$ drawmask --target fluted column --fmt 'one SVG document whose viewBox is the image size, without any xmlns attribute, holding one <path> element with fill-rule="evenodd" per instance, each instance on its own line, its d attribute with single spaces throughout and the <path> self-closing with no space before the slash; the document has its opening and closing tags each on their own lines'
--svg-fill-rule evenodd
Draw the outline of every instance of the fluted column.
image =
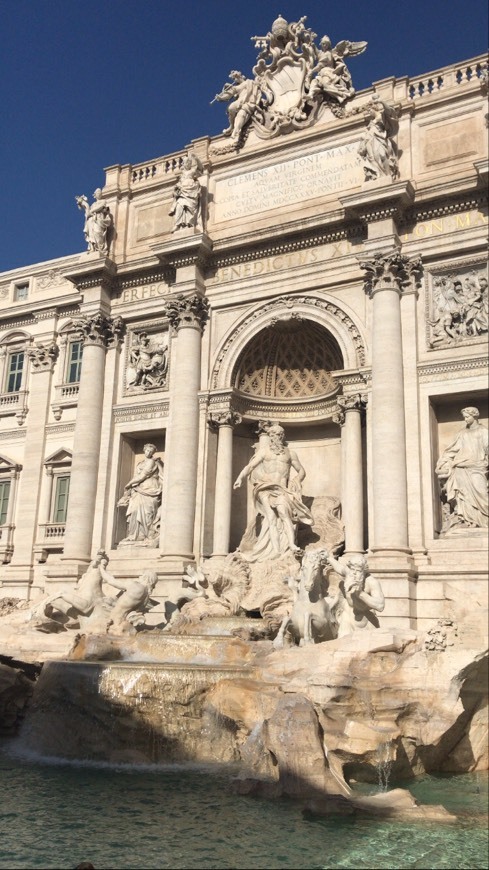
<svg viewBox="0 0 489 870">
<path fill-rule="evenodd" d="M 341 494 L 342 514 L 345 531 L 345 554 L 364 553 L 364 514 L 362 446 L 361 420 L 367 401 L 365 396 L 358 394 L 351 396 L 339 396 L 337 400 L 339 408 L 333 420 L 341 425 L 341 478 L 342 490 Z"/>
<path fill-rule="evenodd" d="M 198 456 L 199 418 L 198 392 L 200 388 L 202 331 L 208 315 L 208 301 L 197 293 L 190 296 L 181 295 L 167 304 L 167 312 L 171 325 L 177 332 L 175 356 L 171 372 L 170 397 L 170 419 L 171 431 L 165 460 L 166 472 L 165 514 L 162 525 L 161 544 L 162 555 L 188 558 L 193 556 L 193 548 Z"/>
<path fill-rule="evenodd" d="M 91 559 L 92 541 L 101 435 L 104 389 L 104 377 L 106 348 L 118 340 L 123 325 L 120 318 L 110 318 L 99 312 L 94 314 L 81 316 L 75 322 L 83 341 L 83 354 L 74 440 L 69 502 L 66 527 L 63 559 L 78 563 L 86 563 Z"/>
<path fill-rule="evenodd" d="M 53 343 L 46 345 L 39 343 L 27 348 L 26 352 L 31 368 L 31 378 L 29 388 L 29 407 L 28 422 L 22 470 L 17 500 L 13 557 L 9 567 L 10 582 L 17 579 L 30 583 L 33 547 L 37 531 L 39 491 L 42 477 L 45 446 L 45 431 L 49 410 L 49 396 L 51 385 L 53 367 L 58 355 L 58 346 Z"/>
<path fill-rule="evenodd" d="M 372 548 L 375 552 L 396 553 L 409 552 L 408 529 L 405 413 L 400 297 L 405 287 L 415 281 L 420 269 L 419 259 L 410 260 L 395 249 L 389 253 L 374 254 L 368 262 L 361 263 L 361 267 L 366 271 L 366 289 L 373 301 L 372 350 L 372 457 L 373 519 L 374 530 Z"/>
<path fill-rule="evenodd" d="M 229 552 L 231 521 L 232 486 L 233 482 L 232 472 L 233 450 L 233 428 L 241 422 L 241 416 L 233 411 L 227 411 L 211 413 L 209 419 L 209 425 L 218 430 L 218 443 L 215 488 L 214 528 L 213 533 L 213 556 L 227 555 Z"/>
</svg>

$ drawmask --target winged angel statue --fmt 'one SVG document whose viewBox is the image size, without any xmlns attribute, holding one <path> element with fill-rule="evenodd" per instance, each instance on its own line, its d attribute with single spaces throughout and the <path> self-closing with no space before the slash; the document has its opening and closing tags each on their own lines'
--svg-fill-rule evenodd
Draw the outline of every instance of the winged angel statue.
<svg viewBox="0 0 489 870">
<path fill-rule="evenodd" d="M 235 69 L 229 74 L 230 80 L 211 102 L 228 102 L 227 112 L 230 125 L 222 132 L 230 138 L 230 143 L 219 151 L 239 150 L 251 128 L 262 138 L 271 138 L 279 134 L 310 126 L 317 118 L 321 107 L 327 105 L 336 116 L 344 115 L 344 104 L 354 96 L 355 92 L 345 58 L 356 56 L 366 50 L 367 43 L 342 40 L 333 47 L 330 38 L 324 35 L 316 45 L 317 34 L 305 25 L 306 17 L 290 24 L 280 15 L 273 23 L 270 31 L 264 36 L 252 37 L 256 48 L 260 49 L 253 71 L 254 79 L 249 79 Z"/>
</svg>

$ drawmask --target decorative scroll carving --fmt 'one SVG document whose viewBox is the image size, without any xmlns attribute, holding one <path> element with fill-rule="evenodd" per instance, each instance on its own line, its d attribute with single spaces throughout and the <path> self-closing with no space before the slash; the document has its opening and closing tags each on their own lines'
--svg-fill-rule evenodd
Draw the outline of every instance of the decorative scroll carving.
<svg viewBox="0 0 489 870">
<path fill-rule="evenodd" d="M 468 275 L 458 274 L 434 275 L 432 281 L 431 310 L 427 320 L 430 329 L 429 344 L 432 348 L 459 343 L 488 333 L 489 312 L 488 283 L 487 274 L 473 270 Z"/>
<path fill-rule="evenodd" d="M 165 310 L 172 327 L 177 330 L 184 327 L 198 328 L 202 331 L 209 315 L 209 303 L 207 299 L 197 294 L 187 297 L 182 294 L 167 302 Z"/>
<path fill-rule="evenodd" d="M 41 343 L 31 346 L 26 349 L 26 353 L 31 363 L 32 369 L 35 372 L 46 371 L 51 371 L 59 353 L 59 349 L 56 343 L 52 342 L 51 344 L 45 345 Z"/>
<path fill-rule="evenodd" d="M 128 391 L 132 393 L 146 391 L 154 389 L 161 389 L 166 386 L 168 369 L 168 332 L 150 335 L 146 331 L 132 333 L 132 343 L 129 349 L 126 373 L 126 382 Z"/>
<path fill-rule="evenodd" d="M 322 105 L 326 104 L 337 117 L 344 114 L 343 104 L 354 96 L 351 75 L 343 59 L 363 53 L 368 43 L 342 40 L 333 47 L 328 36 L 323 36 L 318 46 L 315 41 L 318 35 L 305 25 L 306 17 L 290 23 L 280 16 L 273 23 L 270 31 L 264 36 L 252 37 L 256 48 L 261 49 L 253 69 L 254 79 L 249 79 L 235 69 L 229 74 L 230 80 L 211 102 L 227 102 L 229 125 L 223 132 L 231 138 L 228 145 L 214 149 L 216 153 L 239 150 L 252 128 L 260 138 L 271 138 L 283 133 L 311 126 L 316 120 Z"/>
<path fill-rule="evenodd" d="M 378 94 L 374 94 L 367 108 L 367 128 L 363 135 L 358 148 L 358 152 L 364 171 L 366 181 L 376 180 L 381 177 L 391 177 L 394 181 L 399 175 L 397 149 L 394 139 L 398 131 L 398 125 L 399 109 L 383 101 Z"/>
<path fill-rule="evenodd" d="M 92 315 L 80 315 L 73 319 L 73 324 L 75 331 L 79 334 L 85 345 L 95 345 L 103 347 L 109 347 L 117 343 L 122 336 L 124 328 L 124 323 L 121 317 L 108 317 L 99 312 Z"/>
<path fill-rule="evenodd" d="M 225 410 L 227 411 L 213 412 L 210 413 L 208 419 L 209 427 L 215 430 L 222 426 L 230 426 L 234 428 L 242 422 L 242 416 L 238 413 L 232 410 Z"/>
<path fill-rule="evenodd" d="M 359 411 L 361 413 L 366 409 L 368 398 L 366 395 L 358 394 L 345 396 L 341 395 L 337 396 L 337 402 L 338 408 L 333 417 L 334 422 L 340 425 L 344 424 L 346 416 L 346 411 L 353 410 Z"/>
<path fill-rule="evenodd" d="M 79 209 L 83 210 L 85 214 L 84 235 L 87 242 L 87 248 L 88 252 L 96 252 L 103 255 L 108 255 L 110 240 L 110 232 L 113 222 L 111 213 L 106 201 L 103 197 L 101 189 L 97 188 L 94 193 L 94 202 L 90 205 L 85 195 L 75 197 Z"/>
<path fill-rule="evenodd" d="M 371 260 L 360 262 L 360 267 L 366 271 L 364 278 L 365 285 L 364 289 L 369 296 L 373 296 L 375 292 L 382 290 L 396 290 L 400 293 L 413 286 L 419 286 L 422 270 L 421 256 L 410 258 L 401 254 L 399 249 L 395 249 L 392 253 L 386 254 L 380 252 L 373 254 Z"/>
<path fill-rule="evenodd" d="M 181 172 L 173 192 L 173 203 L 169 214 L 174 217 L 173 232 L 180 229 L 191 228 L 203 229 L 202 214 L 202 190 L 198 179 L 203 174 L 203 165 L 194 153 L 190 152 L 184 160 Z"/>
</svg>

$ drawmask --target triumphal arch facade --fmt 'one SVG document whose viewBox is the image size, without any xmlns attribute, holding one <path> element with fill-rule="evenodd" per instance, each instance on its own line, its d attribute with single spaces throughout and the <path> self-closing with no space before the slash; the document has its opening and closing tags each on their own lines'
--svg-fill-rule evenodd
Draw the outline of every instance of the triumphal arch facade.
<svg viewBox="0 0 489 870">
<path fill-rule="evenodd" d="M 114 577 L 135 578 L 145 567 L 158 573 L 157 597 L 164 601 L 189 564 L 222 559 L 237 550 L 261 570 L 307 546 L 328 544 L 336 554 L 367 554 L 369 570 L 381 583 L 387 601 L 381 619 L 416 628 L 437 617 L 447 596 L 484 596 L 487 582 L 487 351 L 488 309 L 486 255 L 487 209 L 487 61 L 482 56 L 411 79 L 389 77 L 358 93 L 353 80 L 367 43 L 319 39 L 304 19 L 290 23 L 279 17 L 265 36 L 255 38 L 257 62 L 247 75 L 233 69 L 212 110 L 228 114 L 223 135 L 197 138 L 181 151 L 141 164 L 108 167 L 104 187 L 92 197 L 76 196 L 87 251 L 0 275 L 0 593 L 29 599 L 77 581 L 98 549 L 107 552 Z"/>
</svg>

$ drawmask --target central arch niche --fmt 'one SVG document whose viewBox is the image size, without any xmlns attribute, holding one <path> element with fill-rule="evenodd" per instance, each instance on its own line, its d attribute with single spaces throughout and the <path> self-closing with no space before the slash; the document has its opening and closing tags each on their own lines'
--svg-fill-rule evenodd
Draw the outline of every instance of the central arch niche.
<svg viewBox="0 0 489 870">
<path fill-rule="evenodd" d="M 255 335 L 245 347 L 235 365 L 232 381 L 236 390 L 247 395 L 283 401 L 329 395 L 337 389 L 331 373 L 344 368 L 341 350 L 335 338 L 321 326 L 312 321 L 299 318 L 273 322 Z"/>
<path fill-rule="evenodd" d="M 303 495 L 318 521 L 331 504 L 331 497 L 340 499 L 341 454 L 339 429 L 325 409 L 330 403 L 333 408 L 338 387 L 333 373 L 344 370 L 345 366 L 339 342 L 324 326 L 305 317 L 293 315 L 274 319 L 253 335 L 239 354 L 232 371 L 231 385 L 242 402 L 243 422 L 234 430 L 233 447 L 233 480 L 249 461 L 257 442 L 256 419 L 274 419 L 284 426 L 289 446 L 296 452 L 306 472 Z M 249 485 L 234 491 L 232 497 L 231 526 L 231 551 L 238 546 L 244 531 L 255 513 Z"/>
</svg>

